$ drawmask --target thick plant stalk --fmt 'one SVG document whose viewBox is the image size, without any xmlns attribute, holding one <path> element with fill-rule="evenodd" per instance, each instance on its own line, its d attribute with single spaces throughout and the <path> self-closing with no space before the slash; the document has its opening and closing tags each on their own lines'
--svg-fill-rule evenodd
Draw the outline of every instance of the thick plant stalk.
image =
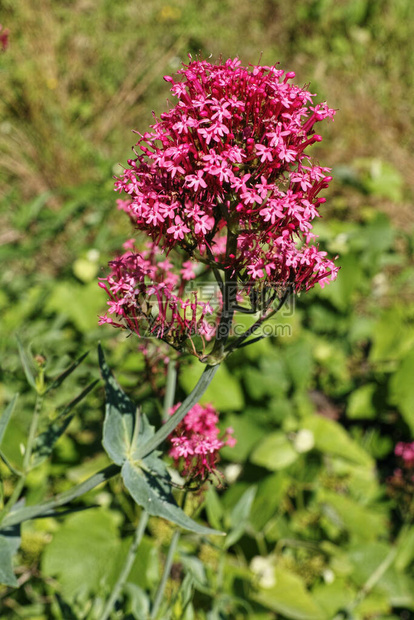
<svg viewBox="0 0 414 620">
<path fill-rule="evenodd" d="M 198 382 L 193 390 L 176 411 L 148 442 L 138 450 L 138 459 L 142 459 L 149 454 L 161 444 L 172 432 L 183 419 L 190 409 L 200 400 L 213 378 L 218 369 L 219 365 L 207 366 L 204 370 Z"/>
<path fill-rule="evenodd" d="M 163 422 L 167 421 L 169 416 L 169 411 L 174 403 L 177 375 L 177 360 L 171 359 L 168 364 L 167 376 L 166 389 L 164 400 L 163 409 Z"/>
<path fill-rule="evenodd" d="M 164 594 L 165 588 L 171 569 L 175 552 L 177 547 L 180 536 L 180 530 L 175 530 L 173 534 L 168 552 L 165 563 L 162 577 L 157 590 L 155 598 L 150 617 L 150 620 L 156 620 L 160 606 L 161 606 L 162 600 Z"/>
<path fill-rule="evenodd" d="M 164 568 L 163 574 L 156 593 L 154 602 L 150 617 L 150 620 L 155 619 L 162 601 L 162 597 L 164 592 L 166 583 L 170 572 L 174 554 L 177 546 L 180 535 L 179 530 L 175 530 L 173 534 L 169 549 Z M 166 396 L 164 402 L 164 420 L 167 420 L 169 416 L 169 409 L 173 406 L 175 397 L 177 373 L 177 365 L 175 361 L 170 361 L 168 368 L 166 391 Z"/>
<path fill-rule="evenodd" d="M 106 620 L 109 618 L 115 604 L 120 595 L 129 575 L 136 557 L 136 554 L 142 539 L 149 517 L 148 513 L 146 511 L 142 511 L 141 517 L 139 521 L 129 550 L 123 567 L 119 575 L 118 579 L 106 604 L 100 620 Z"/>
</svg>

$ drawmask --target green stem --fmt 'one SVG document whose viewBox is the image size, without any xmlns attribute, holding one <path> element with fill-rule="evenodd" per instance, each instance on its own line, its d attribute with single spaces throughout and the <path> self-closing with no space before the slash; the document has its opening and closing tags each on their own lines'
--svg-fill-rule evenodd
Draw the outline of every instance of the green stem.
<svg viewBox="0 0 414 620">
<path fill-rule="evenodd" d="M 0 516 L 0 524 L 4 519 L 11 510 L 18 500 L 26 482 L 27 476 L 30 470 L 30 462 L 34 446 L 43 400 L 43 394 L 37 393 L 36 401 L 29 432 L 29 434 L 25 450 L 23 462 L 23 471 L 13 491 Z"/>
<path fill-rule="evenodd" d="M 29 432 L 29 435 L 26 447 L 23 463 L 23 470 L 26 475 L 29 472 L 30 462 L 34 446 L 41 409 L 43 402 L 43 395 L 38 393 L 36 400 L 34 412 Z"/>
<path fill-rule="evenodd" d="M 173 561 L 174 556 L 180 536 L 180 530 L 175 530 L 173 534 L 168 552 L 165 563 L 162 577 L 157 590 L 153 606 L 150 617 L 150 620 L 155 620 L 157 617 L 164 593 L 166 584 L 170 573 Z"/>
<path fill-rule="evenodd" d="M 392 547 L 387 555 L 370 576 L 356 596 L 353 602 L 348 605 L 345 609 L 347 613 L 352 614 L 353 611 L 367 596 L 380 580 L 384 574 L 393 563 L 397 555 L 397 547 Z M 341 616 L 336 616 L 333 620 L 340 620 Z"/>
<path fill-rule="evenodd" d="M 177 546 L 180 535 L 179 530 L 175 530 L 173 534 L 165 564 L 163 574 L 157 590 L 150 618 L 151 620 L 157 616 L 159 608 L 161 604 L 168 576 L 170 572 L 174 554 Z M 168 419 L 168 414 L 169 408 L 174 404 L 176 385 L 177 367 L 174 363 L 174 372 L 170 372 L 171 362 L 170 360 L 167 377 L 166 396 L 164 403 L 164 420 Z M 183 495 L 182 508 L 184 508 L 186 498 L 186 494 Z"/>
<path fill-rule="evenodd" d="M 15 476 L 20 477 L 24 474 L 22 472 L 13 466 L 12 464 L 0 448 L 0 458 L 4 463 L 7 467 Z"/>
<path fill-rule="evenodd" d="M 266 321 L 274 316 L 282 307 L 287 300 L 289 296 L 291 291 L 289 290 L 285 292 L 285 293 L 276 308 L 267 314 L 263 315 L 231 344 L 225 351 L 229 354 L 236 349 L 246 345 L 251 344 L 256 341 L 255 339 L 246 343 L 245 340 L 250 336 Z M 265 336 L 260 336 L 257 340 L 264 338 Z"/>
<path fill-rule="evenodd" d="M 142 539 L 149 517 L 148 513 L 146 511 L 142 511 L 141 516 L 134 534 L 134 536 L 124 564 L 110 596 L 106 604 L 100 620 L 107 620 L 109 617 L 124 587 L 135 560 L 137 551 Z"/>
<path fill-rule="evenodd" d="M 169 412 L 174 404 L 175 392 L 176 388 L 177 372 L 177 362 L 175 359 L 171 359 L 168 364 L 166 388 L 163 407 L 163 421 L 165 422 L 169 417 Z"/>
</svg>

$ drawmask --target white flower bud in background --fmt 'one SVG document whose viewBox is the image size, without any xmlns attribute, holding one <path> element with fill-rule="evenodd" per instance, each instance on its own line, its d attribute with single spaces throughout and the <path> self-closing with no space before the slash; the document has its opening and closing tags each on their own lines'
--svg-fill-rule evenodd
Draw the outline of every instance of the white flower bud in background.
<svg viewBox="0 0 414 620">
<path fill-rule="evenodd" d="M 250 569 L 255 575 L 258 578 L 260 586 L 263 588 L 272 588 L 276 584 L 276 580 L 274 570 L 274 565 L 272 559 L 268 557 L 255 556 L 251 561 L 250 565 Z"/>
<path fill-rule="evenodd" d="M 294 446 L 297 452 L 302 453 L 308 452 L 313 448 L 315 444 L 314 435 L 312 431 L 308 429 L 301 429 L 297 434 L 294 440 Z"/>
</svg>

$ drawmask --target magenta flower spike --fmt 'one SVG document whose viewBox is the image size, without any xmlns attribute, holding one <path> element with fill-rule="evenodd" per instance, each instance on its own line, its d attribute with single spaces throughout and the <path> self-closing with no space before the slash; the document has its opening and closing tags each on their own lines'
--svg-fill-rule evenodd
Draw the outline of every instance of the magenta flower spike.
<svg viewBox="0 0 414 620">
<path fill-rule="evenodd" d="M 178 72 L 178 79 L 167 77 L 176 105 L 156 119 L 149 131 L 141 136 L 134 150 L 136 156 L 116 181 L 115 189 L 124 195 L 117 202 L 119 209 L 127 213 L 137 229 L 152 240 L 142 256 L 128 246 L 126 254 L 110 263 L 111 274 L 99 283 L 109 295 L 109 312 L 100 321 L 126 328 L 137 334 L 161 338 L 180 351 L 188 337 L 191 342 L 186 349 L 209 363 L 218 363 L 223 357 L 223 346 L 229 333 L 232 314 L 243 297 L 237 289 L 239 283 L 250 302 L 264 292 L 265 311 L 275 299 L 283 302 L 289 292 L 307 291 L 318 283 L 322 286 L 336 277 L 338 269 L 316 243 L 312 224 L 325 200 L 320 194 L 331 182 L 330 169 L 314 164 L 308 154 L 309 147 L 323 138 L 313 129 L 321 120 L 333 118 L 335 112 L 324 103 L 313 104 L 314 94 L 289 82 L 296 75 L 274 66 L 242 66 L 237 58 L 216 65 L 202 60 L 192 61 Z M 197 297 L 197 283 L 189 297 L 184 287 L 200 270 L 207 280 L 212 273 L 220 289 L 221 301 L 215 315 L 209 303 Z M 218 320 L 223 321 L 222 334 L 209 356 L 205 356 L 205 342 L 218 335 Z M 203 351 L 198 353 L 192 335 L 202 336 Z"/>
<path fill-rule="evenodd" d="M 129 195 L 130 201 L 123 201 L 123 209 L 129 214 L 139 230 L 144 231 L 167 252 L 178 246 L 197 259 L 207 262 L 214 260 L 219 269 L 228 270 L 244 279 L 270 281 L 279 285 L 293 284 L 294 291 L 308 290 L 318 282 L 322 285 L 336 277 L 337 269 L 313 241 L 312 222 L 319 214 L 319 207 L 326 200 L 318 195 L 331 182 L 330 169 L 314 165 L 307 154 L 308 147 L 322 139 L 314 130 L 315 124 L 336 114 L 324 103 L 313 105 L 313 94 L 288 82 L 296 75 L 275 67 L 242 67 L 237 57 L 217 66 L 201 60 L 194 61 L 179 71 L 180 82 L 166 76 L 177 104 L 157 120 L 149 132 L 142 135 L 136 146 L 137 157 L 129 161 L 129 167 L 116 182 L 116 189 Z M 224 243 L 230 233 L 235 239 L 233 252 Z"/>
</svg>

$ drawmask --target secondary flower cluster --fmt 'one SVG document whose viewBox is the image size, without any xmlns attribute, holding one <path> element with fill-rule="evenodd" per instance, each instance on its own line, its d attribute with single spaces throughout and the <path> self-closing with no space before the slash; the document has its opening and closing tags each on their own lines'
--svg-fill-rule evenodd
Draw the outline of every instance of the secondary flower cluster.
<svg viewBox="0 0 414 620">
<path fill-rule="evenodd" d="M 142 135 L 136 146 L 136 158 L 129 161 L 129 167 L 116 182 L 116 189 L 129 195 L 122 205 L 140 231 L 144 231 L 167 252 L 178 245 L 191 256 L 208 263 L 214 261 L 218 269 L 232 273 L 242 280 L 264 280 L 293 286 L 296 291 L 309 289 L 318 282 L 322 285 L 336 277 L 337 269 L 315 243 L 311 225 L 325 199 L 318 195 L 330 182 L 329 169 L 313 164 L 306 153 L 308 147 L 322 138 L 314 132 L 314 125 L 336 113 L 325 104 L 312 104 L 313 94 L 288 82 L 296 75 L 274 67 L 242 67 L 237 57 L 217 66 L 204 61 L 194 61 L 179 71 L 181 81 L 166 77 L 178 102 L 174 107 L 155 121 L 151 131 Z"/>
<path fill-rule="evenodd" d="M 117 327 L 123 327 L 142 337 L 154 336 L 172 344 L 178 345 L 196 333 L 209 339 L 211 328 L 205 317 L 214 311 L 207 302 L 197 300 L 197 291 L 192 291 L 190 297 L 186 297 L 184 289 L 187 282 L 195 278 L 194 263 L 187 260 L 179 267 L 162 254 L 158 246 L 151 242 L 147 243 L 145 252 L 139 253 L 135 250 L 133 239 L 124 246 L 130 249 L 119 258 L 110 262 L 111 273 L 105 278 L 101 278 L 99 284 L 107 293 L 109 297 L 108 305 L 109 309 L 108 313 L 100 317 L 99 324 L 108 323 Z M 117 321 L 110 317 L 111 313 L 116 316 Z"/>
<path fill-rule="evenodd" d="M 400 461 L 400 467 L 395 468 L 393 474 L 388 479 L 388 490 L 390 494 L 397 502 L 403 512 L 408 512 L 412 517 L 414 513 L 413 499 L 414 495 L 414 442 L 399 442 L 395 447 L 394 452 Z"/>
<path fill-rule="evenodd" d="M 229 427 L 221 437 L 218 426 L 218 414 L 212 405 L 204 405 L 196 404 L 187 414 L 183 420 L 176 428 L 169 439 L 172 445 L 169 455 L 178 463 L 183 463 L 183 475 L 191 479 L 205 480 L 208 475 L 214 472 L 219 458 L 219 450 L 226 445 L 233 447 L 237 442 L 233 437 L 233 429 Z M 179 403 L 171 409 L 170 414 L 174 413 L 180 405 Z"/>
<path fill-rule="evenodd" d="M 410 443 L 398 442 L 395 448 L 395 455 L 401 458 L 405 468 L 414 468 L 414 442 Z"/>
</svg>

